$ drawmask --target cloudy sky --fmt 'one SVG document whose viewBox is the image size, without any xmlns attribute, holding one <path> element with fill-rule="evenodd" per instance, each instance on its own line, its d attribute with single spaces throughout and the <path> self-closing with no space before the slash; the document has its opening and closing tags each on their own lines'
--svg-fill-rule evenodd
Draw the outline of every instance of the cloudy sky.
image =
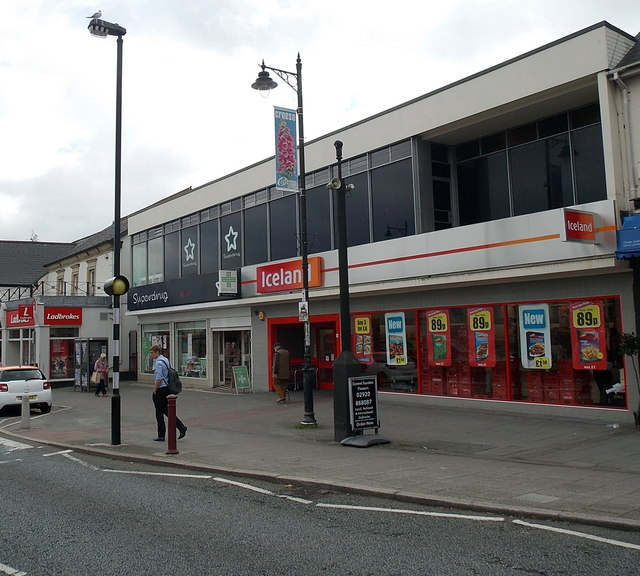
<svg viewBox="0 0 640 576">
<path fill-rule="evenodd" d="M 71 242 L 105 228 L 113 222 L 116 55 L 116 38 L 96 39 L 88 35 L 88 17 L 100 8 L 104 19 L 125 26 L 123 70 L 122 216 L 190 186 L 196 187 L 273 155 L 272 106 L 296 108 L 296 93 L 282 83 L 266 100 L 249 87 L 258 74 L 260 61 L 277 68 L 294 70 L 297 52 L 302 57 L 306 140 L 311 140 L 606 19 L 631 35 L 640 33 L 640 5 L 637 0 L 531 0 L 393 0 L 96 0 L 96 4 L 71 0 L 0 0 L 0 239 Z"/>
</svg>

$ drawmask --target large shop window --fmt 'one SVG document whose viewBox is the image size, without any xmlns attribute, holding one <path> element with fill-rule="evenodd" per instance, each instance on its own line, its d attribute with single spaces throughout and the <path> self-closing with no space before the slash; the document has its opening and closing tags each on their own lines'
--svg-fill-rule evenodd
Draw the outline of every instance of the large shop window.
<svg viewBox="0 0 640 576">
<path fill-rule="evenodd" d="M 360 314 L 353 315 L 353 350 L 362 365 L 363 375 L 376 376 L 379 391 L 389 391 L 416 392 L 418 383 L 417 360 L 416 354 L 417 348 L 416 311 L 397 311 L 395 312 Z"/>
<path fill-rule="evenodd" d="M 205 321 L 196 321 L 192 322 L 177 323 L 175 328 L 176 332 L 176 341 L 178 354 L 174 361 L 176 369 L 184 376 L 200 378 L 206 378 L 206 358 L 207 354 L 206 349 L 206 325 Z"/>
<path fill-rule="evenodd" d="M 497 304 L 409 311 L 374 312 L 353 314 L 353 349 L 362 366 L 363 374 L 376 376 L 379 390 L 492 400 L 584 406 L 627 407 L 626 394 L 613 384 L 626 382 L 622 357 L 618 351 L 618 338 L 621 331 L 620 299 L 598 297 L 567 301 Z"/>
<path fill-rule="evenodd" d="M 153 360 L 150 358 L 149 351 L 152 345 L 158 345 L 163 351 L 163 355 L 169 359 L 171 363 L 175 366 L 176 362 L 171 356 L 169 333 L 169 324 L 151 324 L 149 325 L 143 325 L 141 329 L 142 338 L 141 339 L 141 357 L 142 361 L 140 371 L 147 374 L 153 374 Z"/>
<path fill-rule="evenodd" d="M 422 394 L 513 401 L 588 406 L 626 407 L 626 394 L 612 390 L 614 383 L 624 383 L 623 360 L 617 349 L 618 336 L 621 331 L 619 298 L 589 298 L 576 301 L 542 303 L 538 302 L 424 310 L 419 313 L 420 382 Z"/>
</svg>

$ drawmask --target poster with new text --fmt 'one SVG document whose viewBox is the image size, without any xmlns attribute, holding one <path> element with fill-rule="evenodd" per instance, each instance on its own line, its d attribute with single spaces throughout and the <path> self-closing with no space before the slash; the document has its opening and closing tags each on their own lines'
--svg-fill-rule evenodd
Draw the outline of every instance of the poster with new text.
<svg viewBox="0 0 640 576">
<path fill-rule="evenodd" d="M 385 313 L 386 340 L 387 364 L 391 366 L 399 366 L 407 364 L 407 350 L 405 317 L 404 312 Z"/>
<path fill-rule="evenodd" d="M 518 306 L 519 313 L 521 364 L 526 369 L 550 369 L 552 365 L 549 313 L 548 303 L 522 305 Z"/>
</svg>

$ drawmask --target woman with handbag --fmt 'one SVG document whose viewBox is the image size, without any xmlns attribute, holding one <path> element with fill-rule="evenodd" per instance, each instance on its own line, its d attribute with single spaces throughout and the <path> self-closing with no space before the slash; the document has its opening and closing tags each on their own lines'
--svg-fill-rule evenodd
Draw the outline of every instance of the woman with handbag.
<svg viewBox="0 0 640 576">
<path fill-rule="evenodd" d="M 96 396 L 101 395 L 106 398 L 107 394 L 107 384 L 109 367 L 105 353 L 102 353 L 96 361 L 94 365 L 94 373 L 92 376 L 92 381 L 98 385 L 95 393 Z"/>
</svg>

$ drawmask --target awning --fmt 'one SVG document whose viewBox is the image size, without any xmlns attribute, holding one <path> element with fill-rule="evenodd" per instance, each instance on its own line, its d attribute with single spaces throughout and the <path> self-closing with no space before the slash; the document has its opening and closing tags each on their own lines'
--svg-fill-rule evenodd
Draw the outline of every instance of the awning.
<svg viewBox="0 0 640 576">
<path fill-rule="evenodd" d="M 623 225 L 621 229 L 617 231 L 617 241 L 616 258 L 623 259 L 640 258 L 640 214 L 634 214 L 623 219 Z"/>
</svg>

